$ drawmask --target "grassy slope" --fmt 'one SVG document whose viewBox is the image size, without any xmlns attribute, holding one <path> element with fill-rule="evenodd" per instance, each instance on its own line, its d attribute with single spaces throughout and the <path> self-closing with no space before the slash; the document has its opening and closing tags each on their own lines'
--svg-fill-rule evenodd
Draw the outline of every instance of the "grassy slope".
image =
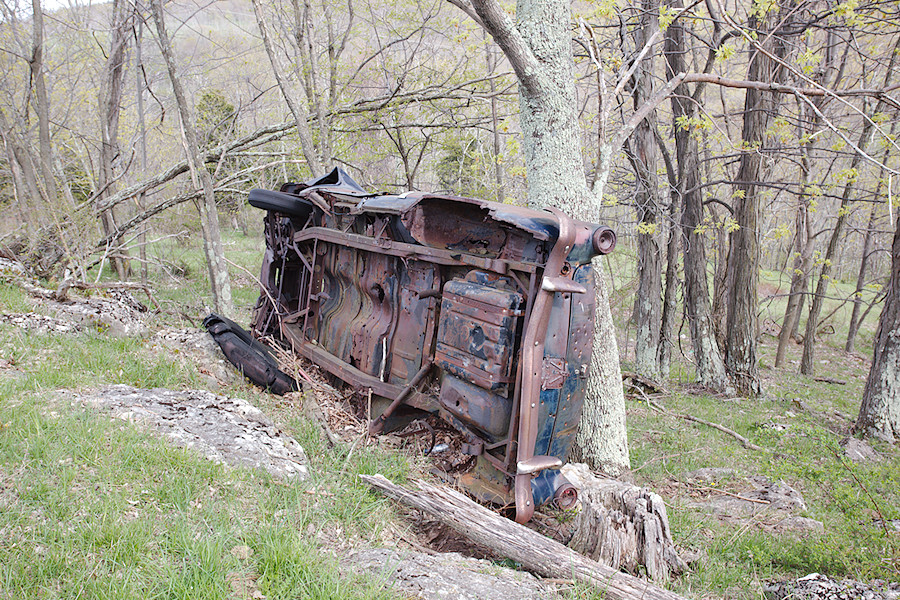
<svg viewBox="0 0 900 600">
<path fill-rule="evenodd" d="M 244 385 L 222 392 L 244 397 L 285 419 L 287 429 L 305 447 L 312 463 L 313 480 L 302 484 L 284 484 L 263 473 L 222 467 L 188 452 L 172 448 L 127 423 L 117 422 L 59 396 L 57 389 L 82 389 L 110 383 L 177 388 L 199 387 L 193 372 L 179 363 L 144 352 L 144 339 L 113 340 L 95 331 L 72 336 L 29 334 L 5 324 L 0 329 L 0 414 L 0 598 L 392 598 L 388 581 L 357 578 L 343 571 L 329 551 L 358 538 L 379 539 L 390 514 L 385 502 L 357 483 L 357 474 L 379 472 L 402 481 L 410 468 L 404 456 L 362 447 L 347 461 L 344 450 L 325 451 L 314 424 L 292 416 L 292 408 L 276 409 L 273 399 Z M 162 304 L 202 314 L 203 294 L 199 285 L 160 286 Z M 0 283 L 0 306 L 5 313 L 31 310 L 19 289 Z M 248 246 L 247 263 L 258 241 L 232 238 L 233 260 L 241 260 L 240 246 Z M 251 304 L 252 289 L 244 289 L 235 294 L 243 311 Z"/>
<path fill-rule="evenodd" d="M 241 598 L 261 594 L 269 598 L 388 598 L 383 581 L 362 581 L 341 570 L 332 556 L 361 539 L 390 539 L 399 523 L 387 502 L 358 485 L 356 474 L 380 472 L 400 481 L 417 468 L 402 456 L 375 448 L 358 448 L 347 461 L 347 448 L 327 449 L 322 444 L 315 426 L 299 416 L 297 408 L 244 385 L 223 392 L 248 398 L 284 424 L 308 451 L 314 475 L 309 484 L 285 485 L 267 475 L 213 465 L 189 453 L 172 449 L 132 427 L 54 398 L 57 388 L 82 388 L 107 383 L 184 388 L 200 385 L 188 368 L 143 353 L 143 339 L 112 340 L 93 332 L 72 336 L 37 336 L 0 324 L 0 357 L 16 367 L 0 369 L 0 598 Z M 849 381 L 846 387 L 822 383 L 794 374 L 793 369 L 773 370 L 772 338 L 764 336 L 762 363 L 768 397 L 754 401 L 693 395 L 674 382 L 675 393 L 656 401 L 672 412 L 683 412 L 726 425 L 773 452 L 762 454 L 744 449 L 736 441 L 712 429 L 661 414 L 639 400 L 628 400 L 629 431 L 636 481 L 660 491 L 668 503 L 676 542 L 705 555 L 696 570 L 673 585 L 691 597 L 758 598 L 760 581 L 816 571 L 839 576 L 898 578 L 897 534 L 886 535 L 875 518 L 898 519 L 900 463 L 896 450 L 875 444 L 891 460 L 859 466 L 838 459 L 840 435 L 792 401 L 795 397 L 815 412 L 855 415 L 867 362 L 827 346 L 841 341 L 838 333 L 824 343 L 822 373 Z M 728 466 L 742 473 L 782 478 L 802 491 L 810 508 L 807 515 L 825 522 L 825 536 L 801 539 L 765 534 L 758 525 L 771 517 L 764 514 L 752 522 L 728 523 L 686 505 L 699 494 L 678 483 L 685 471 L 706 466 Z M 192 281 L 159 278 L 156 288 L 164 307 L 198 317 L 207 301 L 198 249 L 173 243 L 159 250 L 171 261 L 189 265 Z M 258 237 L 228 236 L 229 259 L 255 273 L 261 252 Z M 234 267 L 240 320 L 246 322 L 255 296 L 251 275 Z M 29 309 L 18 290 L 0 284 L 0 307 L 9 313 Z M 685 384 L 691 371 L 683 360 L 674 370 Z M 595 593 L 579 587 L 570 596 L 589 599 Z M 725 482 L 723 489 L 740 491 L 737 482 Z M 840 429 L 840 418 L 835 417 L 830 427 Z"/>
</svg>

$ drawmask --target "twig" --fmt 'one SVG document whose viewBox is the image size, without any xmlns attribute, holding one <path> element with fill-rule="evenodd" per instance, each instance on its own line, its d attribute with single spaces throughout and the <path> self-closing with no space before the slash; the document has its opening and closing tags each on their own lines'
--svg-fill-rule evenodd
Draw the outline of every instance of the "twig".
<svg viewBox="0 0 900 600">
<path fill-rule="evenodd" d="M 730 429 L 719 424 L 703 420 L 688 414 L 674 413 L 668 411 L 664 408 L 654 403 L 645 394 L 645 399 L 651 407 L 665 414 L 679 418 L 709 426 L 735 438 L 746 448 L 761 452 L 768 452 L 768 450 L 752 443 L 745 437 Z"/>
<path fill-rule="evenodd" d="M 842 385 L 846 385 L 846 381 L 833 378 L 825 377 L 814 377 L 814 381 L 833 384 Z"/>
<path fill-rule="evenodd" d="M 692 484 L 687 484 L 696 489 L 709 491 L 722 494 L 742 500 L 754 503 L 768 505 L 772 503 L 769 500 L 757 499 L 746 497 L 720 489 L 704 486 L 700 486 Z"/>
</svg>

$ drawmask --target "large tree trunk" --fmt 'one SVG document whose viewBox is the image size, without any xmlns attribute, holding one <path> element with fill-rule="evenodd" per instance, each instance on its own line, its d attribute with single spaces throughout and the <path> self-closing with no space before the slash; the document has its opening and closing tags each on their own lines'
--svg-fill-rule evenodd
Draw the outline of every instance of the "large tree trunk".
<svg viewBox="0 0 900 600">
<path fill-rule="evenodd" d="M 635 203 L 638 217 L 638 285 L 635 297 L 634 312 L 636 330 L 635 353 L 635 370 L 642 375 L 655 379 L 660 376 L 659 347 L 661 323 L 661 259 L 657 228 L 660 220 L 657 163 L 657 147 L 655 136 L 657 111 L 653 110 L 633 131 L 626 146 L 628 157 L 635 173 L 637 190 Z M 645 46 L 657 26 L 658 0 L 643 0 L 638 24 L 633 31 L 636 54 Z M 652 95 L 653 52 L 648 52 L 634 76 L 633 104 L 635 109 L 643 105 Z"/>
<path fill-rule="evenodd" d="M 679 119 L 690 119 L 696 117 L 696 105 L 703 100 L 692 98 L 687 85 L 681 84 L 674 91 L 671 101 L 675 125 L 676 155 L 679 177 L 679 189 L 683 205 L 680 225 L 684 258 L 684 277 L 685 281 L 684 306 L 690 329 L 697 380 L 701 384 L 717 391 L 724 391 L 729 385 L 721 353 L 716 341 L 710 308 L 706 253 L 703 238 L 697 231 L 702 221 L 703 209 L 698 144 L 687 128 L 677 126 Z M 684 56 L 686 49 L 684 25 L 677 19 L 666 29 L 665 52 L 670 77 L 685 71 L 686 67 Z M 676 10 L 682 5 L 680 0 L 672 5 Z"/>
<path fill-rule="evenodd" d="M 735 218 L 738 229 L 732 233 L 728 262 L 728 303 L 725 357 L 726 367 L 738 391 L 749 396 L 758 396 L 761 390 L 758 368 L 757 345 L 758 325 L 757 310 L 758 302 L 757 293 L 759 258 L 758 220 L 759 214 L 759 183 L 763 172 L 764 149 L 770 116 L 777 106 L 774 94 L 754 89 L 748 89 L 745 96 L 742 144 L 745 149 L 741 154 L 740 164 L 735 181 Z M 787 15 L 790 22 L 790 11 L 785 10 L 761 19 L 752 13 L 748 24 L 749 30 L 760 31 L 760 39 L 767 38 L 765 44 L 775 56 L 784 57 L 787 51 L 785 42 L 776 31 L 770 33 L 765 19 Z M 751 48 L 752 55 L 748 75 L 750 81 L 772 82 L 780 79 L 780 66 L 763 53 Z M 779 25 L 787 27 L 786 22 Z"/>
<path fill-rule="evenodd" d="M 529 204 L 536 207 L 555 206 L 580 220 L 593 221 L 599 220 L 599 206 L 587 188 L 581 153 L 580 128 L 577 120 L 573 57 L 571 48 L 569 3 L 562 0 L 520 0 L 517 5 L 515 25 L 495 0 L 475 0 L 472 4 L 485 27 L 505 53 L 519 78 L 520 114 L 527 178 Z M 594 343 L 585 403 L 573 454 L 595 469 L 617 476 L 630 467 L 625 424 L 625 404 L 613 322 L 605 287 L 600 280 L 602 261 L 595 258 L 594 266 L 597 294 Z"/>
<path fill-rule="evenodd" d="M 174 56 L 165 26 L 162 0 L 151 0 L 151 7 L 158 34 L 158 39 L 178 108 L 181 126 L 185 141 L 185 150 L 192 175 L 198 178 L 203 191 L 203 197 L 197 204 L 200 213 L 204 244 L 204 248 L 215 310 L 221 314 L 229 317 L 233 312 L 230 282 L 222 244 L 212 178 L 201 159 L 196 135 L 190 116 L 190 112 L 184 92 L 177 74 Z"/>
<path fill-rule="evenodd" d="M 874 356 L 868 377 L 858 417 L 854 429 L 865 434 L 892 441 L 900 438 L 900 217 L 898 217 L 894 233 L 891 255 L 892 259 L 889 286 L 880 318 L 874 345 Z"/>
</svg>

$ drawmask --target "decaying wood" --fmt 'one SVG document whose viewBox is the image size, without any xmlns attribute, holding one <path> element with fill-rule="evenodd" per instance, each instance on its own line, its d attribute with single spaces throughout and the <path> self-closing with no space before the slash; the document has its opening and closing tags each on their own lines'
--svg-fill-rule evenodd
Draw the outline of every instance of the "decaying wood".
<svg viewBox="0 0 900 600">
<path fill-rule="evenodd" d="M 156 310 L 161 310 L 160 306 L 153 295 L 152 290 L 149 286 L 138 282 L 130 282 L 126 281 L 114 282 L 93 282 L 75 281 L 70 283 L 70 287 L 82 290 L 105 289 L 142 291 L 146 294 L 149 300 Z"/>
<path fill-rule="evenodd" d="M 416 481 L 417 491 L 412 491 L 393 483 L 380 475 L 360 475 L 364 481 L 393 499 L 418 509 L 439 520 L 474 541 L 521 564 L 528 570 L 543 577 L 558 579 L 572 579 L 592 585 L 604 591 L 606 596 L 614 600 L 681 600 L 681 596 L 653 584 L 594 561 L 557 542 L 512 521 L 498 515 L 454 490 Z"/>
<path fill-rule="evenodd" d="M 662 384 L 653 379 L 646 377 L 634 372 L 626 371 L 622 371 L 622 377 L 623 381 L 627 386 L 635 389 L 641 393 L 647 392 L 657 394 L 667 394 L 668 392 Z"/>
<path fill-rule="evenodd" d="M 594 476 L 584 464 L 571 464 L 564 467 L 564 474 L 579 490 L 581 509 L 573 521 L 574 533 L 567 546 L 607 566 L 635 573 L 643 566 L 650 578 L 656 581 L 667 581 L 671 575 L 683 572 L 686 568 L 685 562 L 679 557 L 673 542 L 663 499 L 650 490 L 612 479 Z"/>
</svg>

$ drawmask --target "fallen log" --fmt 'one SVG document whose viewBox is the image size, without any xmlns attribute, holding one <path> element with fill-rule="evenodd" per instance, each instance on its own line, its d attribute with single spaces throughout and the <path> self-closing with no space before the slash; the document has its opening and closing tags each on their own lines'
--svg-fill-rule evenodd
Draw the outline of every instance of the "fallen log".
<svg viewBox="0 0 900 600">
<path fill-rule="evenodd" d="M 478 543 L 520 564 L 527 570 L 546 578 L 576 580 L 597 587 L 613 600 L 684 600 L 681 596 L 639 578 L 623 573 L 592 560 L 557 542 L 499 515 L 476 503 L 455 490 L 431 485 L 422 481 L 415 481 L 418 491 L 412 491 L 393 483 L 381 475 L 359 475 L 366 483 L 394 499 L 424 512 Z"/>
</svg>

